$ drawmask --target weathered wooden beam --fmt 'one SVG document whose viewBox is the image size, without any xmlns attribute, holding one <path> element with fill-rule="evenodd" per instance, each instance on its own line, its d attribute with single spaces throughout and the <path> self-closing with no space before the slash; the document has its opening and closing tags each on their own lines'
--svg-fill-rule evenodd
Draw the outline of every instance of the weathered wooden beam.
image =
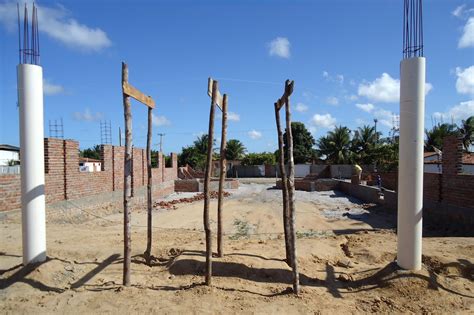
<svg viewBox="0 0 474 315">
<path fill-rule="evenodd" d="M 124 216 L 124 249 L 123 272 L 123 285 L 130 286 L 130 276 L 131 254 L 131 221 L 130 204 L 132 175 L 132 118 L 130 100 L 127 94 L 123 93 L 124 116 L 125 124 L 125 145 L 124 168 L 124 194 L 123 198 Z M 128 80 L 128 68 L 126 64 L 122 62 L 122 87 Z"/>
<path fill-rule="evenodd" d="M 124 94 L 131 97 L 140 102 L 151 108 L 155 108 L 155 103 L 153 99 L 149 96 L 146 95 L 133 86 L 127 82 L 123 82 L 122 85 L 122 89 Z"/>
<path fill-rule="evenodd" d="M 220 92 L 219 90 L 216 91 L 215 100 L 215 105 L 217 105 L 222 112 L 223 97 Z M 211 78 L 209 78 L 208 81 L 208 94 L 211 98 L 213 93 L 212 88 L 214 80 Z"/>
<path fill-rule="evenodd" d="M 210 193 L 209 189 L 210 183 L 212 166 L 213 142 L 214 125 L 215 109 L 216 102 L 215 98 L 217 94 L 216 92 L 218 89 L 218 82 L 214 80 L 212 88 L 211 100 L 209 124 L 208 135 L 208 139 L 207 158 L 205 171 L 204 192 L 204 206 L 203 217 L 205 234 L 206 242 L 206 259 L 205 282 L 209 287 L 212 283 L 212 233 L 210 223 L 209 213 L 210 199 Z"/>
<path fill-rule="evenodd" d="M 222 127 L 220 153 L 220 174 L 219 179 L 218 202 L 218 206 L 217 210 L 218 214 L 217 227 L 217 253 L 218 257 L 223 257 L 224 253 L 223 246 L 223 218 L 224 196 L 223 197 L 224 189 L 224 184 L 226 176 L 226 148 L 227 126 L 227 107 L 228 101 L 227 96 L 225 93 L 223 97 L 222 112 Z"/>
<path fill-rule="evenodd" d="M 290 221 L 288 199 L 288 189 L 287 176 L 284 161 L 285 156 L 284 151 L 284 146 L 283 133 L 281 127 L 279 108 L 281 108 L 279 100 L 278 102 L 274 104 L 275 110 L 275 115 L 277 130 L 278 141 L 279 155 L 278 163 L 279 167 L 282 186 L 283 208 L 283 222 L 285 242 L 286 260 L 287 264 L 291 266 L 292 261 L 291 256 L 290 229 L 289 225 Z"/>
<path fill-rule="evenodd" d="M 149 266 L 151 263 L 151 258 L 152 236 L 152 178 L 151 155 L 152 129 L 152 108 L 148 106 L 148 118 L 147 141 L 146 153 L 147 175 L 147 247 L 145 253 L 145 257 Z"/>
<path fill-rule="evenodd" d="M 285 90 L 282 96 L 277 102 L 277 109 L 280 110 L 286 103 L 289 97 L 293 92 L 294 86 L 294 81 L 292 80 L 286 80 L 285 85 Z"/>
<path fill-rule="evenodd" d="M 295 195 L 294 178 L 295 172 L 294 168 L 293 145 L 293 141 L 291 125 L 291 114 L 289 98 L 288 96 L 286 103 L 286 131 L 287 135 L 288 157 L 288 180 L 288 197 L 290 220 L 290 232 L 291 252 L 292 250 L 291 259 L 292 260 L 291 264 L 293 271 L 293 291 L 297 296 L 300 292 L 300 288 L 298 266 L 297 258 L 296 239 L 296 218 Z"/>
</svg>

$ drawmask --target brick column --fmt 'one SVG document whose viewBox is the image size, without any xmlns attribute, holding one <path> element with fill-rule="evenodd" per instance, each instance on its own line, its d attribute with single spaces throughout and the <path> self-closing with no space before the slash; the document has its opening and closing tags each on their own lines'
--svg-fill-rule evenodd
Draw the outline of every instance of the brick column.
<svg viewBox="0 0 474 315">
<path fill-rule="evenodd" d="M 80 191 L 78 186 L 77 188 L 77 179 L 79 172 L 79 145 L 77 141 L 71 140 L 64 140 L 63 144 L 64 150 L 64 176 L 65 198 L 66 200 L 74 199 L 80 196 Z"/>
<path fill-rule="evenodd" d="M 462 173 L 462 161 L 463 149 L 462 140 L 455 135 L 444 137 L 443 142 L 442 167 L 442 171 L 443 175 L 456 175 Z"/>
</svg>

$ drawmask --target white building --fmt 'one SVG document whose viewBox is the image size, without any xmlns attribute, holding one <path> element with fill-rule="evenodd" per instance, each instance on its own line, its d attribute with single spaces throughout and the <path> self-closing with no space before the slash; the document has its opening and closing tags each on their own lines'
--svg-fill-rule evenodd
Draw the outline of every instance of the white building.
<svg viewBox="0 0 474 315">
<path fill-rule="evenodd" d="M 80 157 L 79 160 L 79 170 L 82 172 L 100 172 L 101 170 L 101 160 L 100 160 L 89 158 Z"/>
<path fill-rule="evenodd" d="M 0 147 L 0 166 L 8 166 L 10 163 L 19 164 L 19 156 L 20 148 L 18 147 L 13 146 L 5 144 L 1 144 Z"/>
</svg>

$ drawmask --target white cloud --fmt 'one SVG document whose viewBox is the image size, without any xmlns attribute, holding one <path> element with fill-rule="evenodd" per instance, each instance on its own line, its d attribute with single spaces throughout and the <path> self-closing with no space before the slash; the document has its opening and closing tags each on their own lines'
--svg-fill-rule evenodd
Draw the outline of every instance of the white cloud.
<svg viewBox="0 0 474 315">
<path fill-rule="evenodd" d="M 388 73 L 383 73 L 380 77 L 371 82 L 359 85 L 358 92 L 358 96 L 364 96 L 373 101 L 384 102 L 397 102 L 399 99 L 399 90 L 400 84 L 399 80 L 392 78 Z"/>
<path fill-rule="evenodd" d="M 336 118 L 332 117 L 331 114 L 327 113 L 329 114 L 322 114 L 324 115 L 316 114 L 314 115 L 311 120 L 311 124 L 315 127 L 320 127 L 329 129 L 334 128 L 336 122 Z"/>
<path fill-rule="evenodd" d="M 336 106 L 340 103 L 339 102 L 338 98 L 331 96 L 332 97 L 327 97 L 326 99 L 326 103 L 330 105 Z"/>
<path fill-rule="evenodd" d="M 458 93 L 463 94 L 469 94 L 474 95 L 474 65 L 470 66 L 470 67 L 463 69 L 459 67 L 456 68 L 457 81 L 456 82 L 456 89 Z"/>
<path fill-rule="evenodd" d="M 456 121 L 461 120 L 467 119 L 470 116 L 474 115 L 474 100 L 468 100 L 470 101 L 460 102 L 461 103 L 452 107 L 446 112 L 442 113 L 443 112 L 437 112 L 433 113 L 433 117 L 440 119 L 449 121 L 452 119 Z"/>
<path fill-rule="evenodd" d="M 54 95 L 59 94 L 64 92 L 64 88 L 60 85 L 51 83 L 46 79 L 44 79 L 43 82 L 43 91 L 45 95 Z"/>
<path fill-rule="evenodd" d="M 399 101 L 400 87 L 400 80 L 393 78 L 387 73 L 382 73 L 381 77 L 375 79 L 374 81 L 360 84 L 358 88 L 358 95 L 363 96 L 370 100 L 375 102 L 379 102 L 394 103 Z M 433 89 L 432 83 L 425 83 L 425 96 Z"/>
<path fill-rule="evenodd" d="M 357 117 L 355 121 L 357 125 L 366 125 L 367 123 L 364 119 L 358 118 Z"/>
<path fill-rule="evenodd" d="M 470 17 L 467 21 L 464 27 L 462 36 L 461 37 L 458 43 L 458 48 L 461 48 L 474 47 L 474 17 Z"/>
<path fill-rule="evenodd" d="M 99 28 L 92 28 L 86 25 L 80 23 L 74 19 L 69 17 L 70 12 L 63 7 L 58 5 L 54 7 L 40 6 L 37 5 L 38 9 L 39 30 L 48 36 L 72 48 L 78 48 L 87 51 L 99 51 L 110 46 L 112 44 L 106 33 Z M 0 4 L 0 20 L 8 30 L 16 31 L 17 23 L 17 10 L 15 2 L 7 2 Z M 28 11 L 31 13 L 31 6 Z"/>
<path fill-rule="evenodd" d="M 262 138 L 262 133 L 258 131 L 254 130 L 252 130 L 248 132 L 248 136 L 252 139 L 256 140 Z"/>
<path fill-rule="evenodd" d="M 152 114 L 152 124 L 156 126 L 164 126 L 169 125 L 172 123 L 164 116 L 163 116 Z"/>
<path fill-rule="evenodd" d="M 287 59 L 290 58 L 290 43 L 288 39 L 284 37 L 277 37 L 268 44 L 269 50 L 269 55 L 272 56 L 276 56 Z"/>
<path fill-rule="evenodd" d="M 103 118 L 103 114 L 99 112 L 93 113 L 91 112 L 89 108 L 86 108 L 84 112 L 75 112 L 74 114 L 74 118 L 79 121 L 89 121 L 87 122 L 95 121 L 99 120 Z"/>
<path fill-rule="evenodd" d="M 369 103 L 365 104 L 356 104 L 356 108 L 357 107 L 362 110 L 368 113 L 372 112 L 375 108 L 376 107 L 372 104 Z"/>
<path fill-rule="evenodd" d="M 340 84 L 343 84 L 344 82 L 344 75 L 340 74 L 330 75 L 328 71 L 323 71 L 322 75 L 327 81 L 332 82 L 336 82 Z"/>
<path fill-rule="evenodd" d="M 459 18 L 463 16 L 464 10 L 466 6 L 464 3 L 463 5 L 461 5 L 455 8 L 456 9 L 452 11 L 452 15 Z"/>
<path fill-rule="evenodd" d="M 299 112 L 305 112 L 307 111 L 309 107 L 303 103 L 299 102 L 301 103 L 297 103 L 295 107 L 295 110 Z"/>
<path fill-rule="evenodd" d="M 228 112 L 227 117 L 228 120 L 231 121 L 240 121 L 240 115 L 236 113 L 232 112 Z"/>
<path fill-rule="evenodd" d="M 354 101 L 358 99 L 358 96 L 353 94 L 352 95 L 346 96 L 346 100 L 347 99 L 350 101 Z"/>
<path fill-rule="evenodd" d="M 393 128 L 394 127 L 393 122 L 394 113 L 384 109 L 378 108 L 374 113 L 374 117 L 378 119 L 378 122 L 385 126 L 389 128 Z"/>
</svg>

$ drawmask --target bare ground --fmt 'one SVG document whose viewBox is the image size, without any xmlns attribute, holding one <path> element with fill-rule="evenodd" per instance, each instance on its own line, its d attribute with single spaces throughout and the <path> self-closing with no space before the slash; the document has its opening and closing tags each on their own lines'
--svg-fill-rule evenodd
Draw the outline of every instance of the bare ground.
<svg viewBox="0 0 474 315">
<path fill-rule="evenodd" d="M 128 313 L 132 312 L 149 313 L 362 313 L 370 312 L 474 313 L 474 238 L 424 237 L 423 242 L 423 269 L 417 273 L 399 270 L 394 262 L 396 250 L 396 235 L 393 229 L 394 215 L 372 205 L 365 205 L 336 192 L 297 192 L 297 244 L 302 292 L 298 298 L 291 293 L 291 270 L 284 261 L 281 214 L 281 191 L 269 189 L 269 184 L 244 184 L 227 199 L 225 205 L 225 257 L 213 259 L 213 287 L 203 286 L 204 262 L 204 234 L 202 230 L 202 202 L 179 204 L 175 210 L 156 209 L 154 215 L 153 264 L 145 265 L 142 254 L 146 246 L 146 212 L 144 208 L 134 208 L 132 216 L 132 288 L 121 287 L 123 242 L 121 207 L 110 205 L 97 209 L 79 208 L 72 202 L 66 210 L 48 210 L 48 260 L 34 268 L 21 268 L 21 220 L 18 213 L 9 213 L 0 223 L 1 238 L 0 255 L 0 313 Z M 216 217 L 216 201 L 211 202 L 212 217 Z M 189 194 L 175 194 L 169 198 L 180 198 Z"/>
</svg>

